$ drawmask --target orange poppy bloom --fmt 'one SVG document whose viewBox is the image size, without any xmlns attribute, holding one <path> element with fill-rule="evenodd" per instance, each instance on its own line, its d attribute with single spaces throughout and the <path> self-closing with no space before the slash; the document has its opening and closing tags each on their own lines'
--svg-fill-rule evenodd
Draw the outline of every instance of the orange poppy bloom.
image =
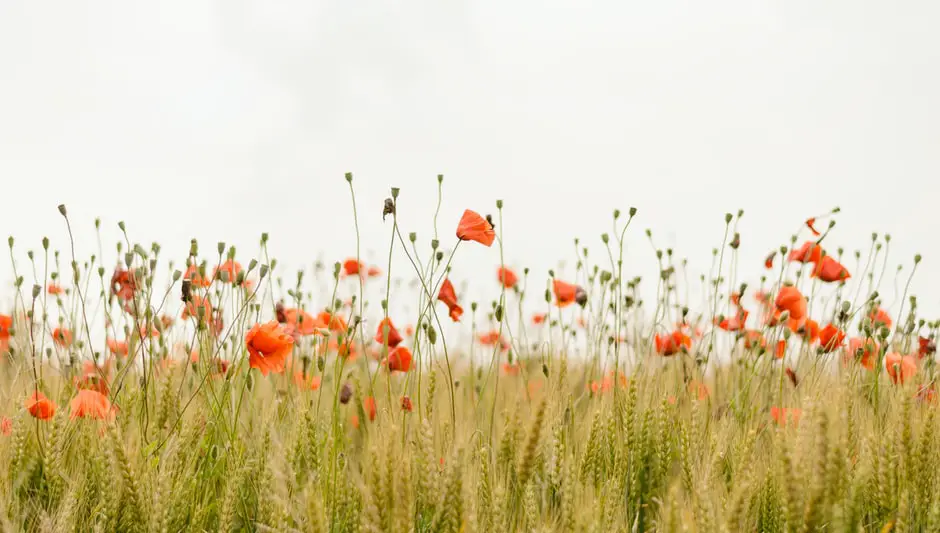
<svg viewBox="0 0 940 533">
<path fill-rule="evenodd" d="M 359 429 L 360 425 L 358 415 L 354 414 L 352 414 L 350 418 L 351 425 L 356 429 Z"/>
<path fill-rule="evenodd" d="M 485 333 L 478 334 L 478 339 L 481 344 L 489 346 L 493 346 L 500 342 L 501 338 L 499 332 L 495 330 L 490 331 Z"/>
<path fill-rule="evenodd" d="M 454 322 L 458 322 L 463 312 L 463 308 L 457 304 L 457 299 L 453 285 L 448 278 L 443 281 L 438 294 L 438 300 L 444 303 L 449 308 L 449 315 Z"/>
<path fill-rule="evenodd" d="M 411 324 L 407 324 L 404 329 L 405 333 L 406 336 L 410 337 L 414 336 L 415 332 L 415 327 Z"/>
<path fill-rule="evenodd" d="M 107 338 L 106 340 L 107 346 L 110 352 L 114 355 L 124 357 L 128 356 L 128 345 L 126 341 L 119 341 L 115 339 Z"/>
<path fill-rule="evenodd" d="M 936 402 L 937 398 L 937 393 L 935 387 L 931 386 L 923 385 L 919 387 L 919 388 L 915 396 L 918 399 L 926 403 L 932 403 Z M 3 434 L 9 434 L 8 432 Z"/>
<path fill-rule="evenodd" d="M 745 325 L 749 312 L 743 309 L 739 309 L 737 315 L 734 317 L 726 317 L 719 321 L 716 316 L 715 321 L 719 328 L 726 331 L 732 332 L 741 330 L 745 328 Z"/>
<path fill-rule="evenodd" d="M 202 275 L 201 275 L 198 267 L 194 264 L 190 264 L 183 277 L 184 280 L 190 280 L 192 287 L 198 287 L 205 288 L 211 286 L 211 281 Z"/>
<path fill-rule="evenodd" d="M 13 422 L 9 417 L 3 416 L 0 420 L 0 431 L 4 436 L 8 436 L 12 434 L 13 426 Z"/>
<path fill-rule="evenodd" d="M 53 283 L 49 283 L 47 286 L 47 293 L 51 295 L 58 295 L 64 292 L 63 288 L 57 284 Z"/>
<path fill-rule="evenodd" d="M 206 323 L 212 318 L 213 309 L 209 299 L 196 294 L 193 294 L 190 301 L 186 303 L 181 314 L 182 320 L 187 320 L 192 316 L 201 322 Z"/>
<path fill-rule="evenodd" d="M 516 285 L 518 281 L 518 276 L 510 269 L 502 266 L 498 268 L 497 273 L 498 280 L 504 287 L 508 289 L 512 289 Z"/>
<path fill-rule="evenodd" d="M 292 337 L 286 333 L 282 327 L 274 320 L 265 324 L 255 324 L 245 337 L 246 346 L 249 352 L 249 367 L 258 369 L 265 377 L 269 372 L 280 373 L 284 371 L 286 358 L 292 351 L 294 342 Z"/>
<path fill-rule="evenodd" d="M 761 332 L 757 330 L 745 330 L 743 333 L 744 347 L 749 350 L 756 349 L 761 349 L 766 348 L 766 340 Z"/>
<path fill-rule="evenodd" d="M 587 293 L 579 286 L 555 279 L 552 286 L 556 301 L 556 305 L 561 308 L 576 302 L 583 306 L 587 300 Z"/>
<path fill-rule="evenodd" d="M 692 380 L 688 386 L 689 393 L 693 395 L 700 401 L 707 399 L 710 395 L 710 388 L 704 383 L 696 380 Z"/>
<path fill-rule="evenodd" d="M 371 396 L 368 396 L 363 399 L 363 407 L 366 412 L 368 416 L 370 421 L 375 421 L 377 411 L 375 399 Z"/>
<path fill-rule="evenodd" d="M 9 341 L 11 334 L 11 330 L 13 326 L 13 320 L 11 316 L 0 314 L 0 353 L 5 353 L 9 347 Z"/>
<path fill-rule="evenodd" d="M 879 324 L 890 329 L 893 323 L 892 319 L 888 313 L 883 309 L 878 307 L 870 311 L 869 318 L 875 327 L 878 327 Z"/>
<path fill-rule="evenodd" d="M 323 324 L 331 331 L 335 333 L 345 334 L 348 330 L 348 326 L 345 320 L 339 314 L 332 314 L 328 311 L 324 311 L 319 314 L 317 318 L 321 324 Z"/>
<path fill-rule="evenodd" d="M 305 379 L 304 373 L 300 368 L 294 372 L 293 379 L 294 383 L 301 389 L 307 389 L 315 391 L 320 388 L 322 381 L 321 375 L 308 375 Z"/>
<path fill-rule="evenodd" d="M 55 328 L 52 334 L 53 340 L 56 345 L 64 348 L 68 347 L 72 344 L 73 338 L 72 332 L 68 329 L 59 327 L 60 328 Z"/>
<path fill-rule="evenodd" d="M 370 266 L 367 271 L 367 276 L 371 278 L 373 278 L 378 277 L 382 275 L 382 272 L 380 268 L 376 266 Z"/>
<path fill-rule="evenodd" d="M 160 316 L 160 320 L 162 324 L 164 329 L 168 329 L 173 326 L 174 322 L 175 324 L 175 319 L 165 314 Z"/>
<path fill-rule="evenodd" d="M 788 311 L 791 319 L 802 320 L 806 316 L 807 308 L 807 302 L 805 298 L 795 286 L 790 285 L 786 285 L 780 288 L 775 301 L 775 306 L 778 311 Z"/>
<path fill-rule="evenodd" d="M 408 412 L 413 412 L 413 407 L 411 399 L 407 396 L 401 396 L 401 410 Z"/>
<path fill-rule="evenodd" d="M 893 382 L 903 384 L 907 382 L 917 374 L 918 369 L 916 359 L 911 355 L 901 356 L 899 353 L 893 352 L 885 355 L 885 364 L 887 373 Z"/>
<path fill-rule="evenodd" d="M 221 278 L 223 282 L 231 283 L 235 283 L 239 274 L 242 272 L 242 266 L 236 261 L 229 259 L 213 270 L 213 279 L 220 273 L 224 273 L 226 275 Z"/>
<path fill-rule="evenodd" d="M 313 335 L 318 333 L 318 329 L 327 327 L 326 322 L 317 318 L 302 310 L 294 308 L 287 308 L 282 310 L 283 314 L 281 322 L 285 323 L 293 327 L 295 331 L 302 335 L 306 336 Z"/>
<path fill-rule="evenodd" d="M 845 362 L 853 361 L 857 358 L 860 364 L 869 371 L 874 370 L 875 361 L 880 350 L 880 346 L 874 339 L 870 338 L 863 339 L 859 338 L 851 338 L 849 341 L 849 346 L 844 358 Z"/>
<path fill-rule="evenodd" d="M 56 405 L 41 392 L 35 390 L 25 402 L 25 406 L 28 412 L 35 418 L 42 420 L 48 420 L 54 416 L 56 409 Z"/>
<path fill-rule="evenodd" d="M 107 396 L 96 390 L 85 389 L 81 389 L 74 398 L 70 401 L 70 419 L 73 420 L 77 418 L 110 419 L 114 417 L 114 412 Z"/>
<path fill-rule="evenodd" d="M 799 249 L 791 250 L 788 256 L 788 260 L 792 262 L 808 263 L 809 262 L 816 263 L 822 258 L 823 250 L 821 246 L 812 241 L 806 241 Z"/>
<path fill-rule="evenodd" d="M 832 324 L 828 324 L 820 330 L 818 338 L 823 352 L 828 353 L 833 351 L 838 348 L 842 347 L 846 336 L 845 332 L 842 331 Z"/>
<path fill-rule="evenodd" d="M 407 372 L 410 370 L 412 362 L 412 352 L 405 346 L 398 346 L 389 353 L 387 360 L 387 366 L 390 372 L 398 371 Z"/>
<path fill-rule="evenodd" d="M 797 387 L 799 382 L 795 372 L 789 367 L 785 368 L 785 372 L 788 378 L 794 387 Z"/>
<path fill-rule="evenodd" d="M 509 363 L 507 362 L 502 365 L 503 370 L 506 375 L 514 375 L 512 376 L 518 375 L 520 371 L 520 367 L 518 363 Z"/>
<path fill-rule="evenodd" d="M 692 345 L 691 338 L 681 331 L 677 330 L 668 335 L 662 336 L 657 333 L 654 337 L 655 351 L 663 356 L 671 356 L 685 349 L 686 351 L 690 349 Z"/>
<path fill-rule="evenodd" d="M 821 234 L 814 226 L 814 225 L 816 221 L 815 217 L 810 217 L 812 218 L 807 219 L 805 223 L 806 225 L 810 230 L 814 236 L 820 236 Z"/>
<path fill-rule="evenodd" d="M 787 344 L 786 340 L 782 339 L 777 341 L 775 349 L 775 359 L 783 359 L 786 353 Z"/>
<path fill-rule="evenodd" d="M 485 246 L 490 247 L 495 239 L 495 232 L 491 224 L 484 218 L 477 213 L 468 209 L 463 214 L 458 224 L 456 235 L 458 239 L 476 241 Z"/>
<path fill-rule="evenodd" d="M 831 257 L 827 255 L 817 262 L 810 276 L 815 277 L 825 282 L 845 281 L 851 277 L 846 267 Z"/>
<path fill-rule="evenodd" d="M 404 339 L 394 326 L 390 318 L 385 317 L 378 326 L 377 332 L 375 336 L 375 341 L 380 344 L 390 348 L 394 348 L 400 344 Z"/>
<path fill-rule="evenodd" d="M 532 317 L 532 323 L 535 325 L 539 325 L 545 322 L 547 315 L 544 313 L 535 313 Z"/>
<path fill-rule="evenodd" d="M 773 405 L 770 410 L 771 417 L 779 426 L 784 427 L 791 423 L 795 426 L 799 424 L 799 421 L 802 415 L 802 410 L 798 408 L 780 408 Z"/>
<path fill-rule="evenodd" d="M 353 258 L 349 258 L 344 261 L 342 265 L 343 271 L 343 276 L 346 277 L 347 276 L 358 275 L 364 265 L 360 262 Z"/>
</svg>

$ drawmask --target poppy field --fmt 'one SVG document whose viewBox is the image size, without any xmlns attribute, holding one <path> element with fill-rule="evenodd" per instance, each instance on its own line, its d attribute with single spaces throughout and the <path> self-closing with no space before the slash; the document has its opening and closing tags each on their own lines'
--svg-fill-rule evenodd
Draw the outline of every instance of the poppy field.
<svg viewBox="0 0 940 533">
<path fill-rule="evenodd" d="M 555 532 L 803 532 L 940 532 L 940 434 L 935 376 L 938 321 L 923 316 L 909 287 L 922 258 L 908 258 L 897 296 L 884 297 L 890 236 L 874 234 L 869 250 L 846 251 L 838 246 L 837 209 L 806 219 L 767 254 L 763 265 L 738 262 L 744 213 L 728 214 L 708 272 L 690 281 L 684 261 L 645 232 L 651 248 L 625 248 L 625 234 L 643 232 L 637 208 L 612 212 L 612 232 L 577 242 L 564 273 L 543 267 L 516 268 L 507 263 L 501 236 L 503 205 L 467 206 L 459 220 L 433 219 L 434 229 L 400 227 L 397 188 L 378 206 L 356 206 L 353 176 L 348 174 L 352 223 L 380 218 L 391 238 L 385 244 L 356 241 L 349 256 L 290 272 L 269 255 L 267 233 L 252 251 L 192 240 L 186 257 L 169 257 L 159 244 L 139 244 L 121 222 L 121 241 L 82 256 L 71 233 L 101 230 L 75 226 L 65 205 L 59 206 L 64 238 L 58 244 L 9 242 L 11 284 L 3 289 L 0 333 L 0 531 Z M 486 252 L 490 267 L 464 280 L 460 253 L 470 246 Z M 639 253 L 658 262 L 658 277 L 639 278 L 631 267 Z M 497 288 L 485 299 L 471 300 L 466 289 L 482 277 Z M 372 265 L 360 254 L 366 247 L 383 249 L 388 261 Z M 688 296 L 691 284 L 704 294 L 701 299 Z"/>
</svg>

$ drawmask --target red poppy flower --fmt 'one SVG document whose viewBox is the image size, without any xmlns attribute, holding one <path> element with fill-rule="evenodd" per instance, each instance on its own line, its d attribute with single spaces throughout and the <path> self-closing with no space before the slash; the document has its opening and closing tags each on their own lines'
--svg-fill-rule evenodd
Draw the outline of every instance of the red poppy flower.
<svg viewBox="0 0 940 533">
<path fill-rule="evenodd" d="M 787 344 L 786 340 L 782 339 L 777 341 L 775 349 L 775 355 L 774 353 L 776 359 L 783 359 L 786 353 Z"/>
<path fill-rule="evenodd" d="M 851 276 L 846 267 L 831 257 L 827 255 L 817 262 L 811 274 L 811 277 L 816 277 L 825 282 L 829 282 L 844 281 L 850 278 Z"/>
<path fill-rule="evenodd" d="M 880 349 L 879 344 L 872 338 L 863 339 L 859 338 L 850 338 L 848 350 L 845 356 L 846 362 L 852 361 L 857 358 L 860 364 L 869 371 L 873 370 L 878 353 Z"/>
<path fill-rule="evenodd" d="M 413 407 L 411 399 L 407 396 L 401 396 L 401 410 L 408 412 L 413 412 Z"/>
<path fill-rule="evenodd" d="M 0 354 L 5 353 L 9 348 L 9 341 L 13 325 L 13 321 L 11 316 L 0 314 Z"/>
<path fill-rule="evenodd" d="M 264 324 L 255 324 L 247 334 L 245 340 L 249 355 L 249 367 L 258 369 L 265 376 L 270 372 L 283 373 L 287 356 L 292 352 L 294 342 L 292 337 L 285 332 L 283 328 L 275 320 Z"/>
<path fill-rule="evenodd" d="M 773 267 L 773 263 L 777 252 L 776 251 L 772 252 L 767 256 L 764 261 L 764 265 L 766 269 L 772 269 Z"/>
<path fill-rule="evenodd" d="M 822 351 L 828 353 L 833 351 L 838 348 L 842 347 L 846 336 L 846 334 L 831 323 L 821 329 L 818 337 Z"/>
<path fill-rule="evenodd" d="M 25 402 L 25 406 L 28 412 L 34 417 L 41 420 L 48 420 L 54 416 L 56 409 L 56 405 L 41 392 L 35 390 Z"/>
<path fill-rule="evenodd" d="M 113 418 L 115 413 L 107 396 L 96 390 L 85 389 L 81 389 L 74 398 L 70 401 L 70 419 L 82 418 L 103 419 L 109 419 Z"/>
<path fill-rule="evenodd" d="M 111 281 L 111 289 L 112 293 L 118 296 L 121 300 L 126 301 L 132 300 L 136 291 L 136 281 L 133 269 L 127 271 L 119 267 L 113 273 Z"/>
<path fill-rule="evenodd" d="M 497 273 L 498 280 L 504 287 L 508 289 L 512 289 L 516 285 L 518 281 L 518 276 L 510 269 L 502 266 L 498 268 Z"/>
<path fill-rule="evenodd" d="M 893 323 L 892 319 L 888 313 L 883 309 L 878 307 L 870 311 L 869 318 L 875 327 L 878 327 L 880 325 L 890 329 Z"/>
<path fill-rule="evenodd" d="M 405 346 L 398 346 L 389 353 L 387 360 L 387 366 L 390 372 L 398 371 L 403 372 L 407 372 L 410 370 L 412 362 L 412 352 Z"/>
<path fill-rule="evenodd" d="M 821 246 L 812 241 L 806 241 L 799 249 L 791 250 L 787 260 L 794 262 L 807 263 L 809 262 L 816 263 L 822 258 L 823 250 Z"/>
<path fill-rule="evenodd" d="M 363 398 L 363 407 L 366 412 L 368 416 L 370 421 L 375 421 L 377 411 L 375 399 L 371 396 Z"/>
<path fill-rule="evenodd" d="M 454 322 L 458 322 L 463 312 L 463 308 L 457 304 L 457 299 L 453 285 L 449 279 L 445 279 L 440 288 L 438 295 L 438 300 L 444 303 L 449 308 L 449 315 Z"/>
<path fill-rule="evenodd" d="M 798 425 L 802 414 L 802 410 L 798 408 L 781 408 L 774 406 L 770 409 L 771 418 L 781 427 L 787 426 L 790 422 L 794 426 Z"/>
<path fill-rule="evenodd" d="M 72 332 L 68 329 L 59 327 L 53 330 L 52 335 L 54 343 L 58 346 L 64 348 L 68 347 L 72 344 L 73 338 Z"/>
<path fill-rule="evenodd" d="M 458 224 L 456 235 L 458 239 L 475 241 L 488 247 L 491 246 L 495 238 L 495 233 L 491 224 L 485 219 L 477 213 L 468 209 L 463 214 Z"/>
<path fill-rule="evenodd" d="M 545 322 L 547 315 L 544 313 L 535 313 L 532 317 L 532 323 L 535 325 L 539 325 Z"/>
<path fill-rule="evenodd" d="M 339 314 L 332 314 L 326 310 L 318 314 L 317 320 L 332 332 L 342 334 L 346 334 L 348 330 L 348 326 L 345 320 Z"/>
<path fill-rule="evenodd" d="M 294 308 L 284 308 L 281 310 L 282 316 L 279 318 L 283 318 L 282 322 L 290 326 L 300 335 L 306 336 L 318 334 L 320 328 L 327 328 L 327 324 L 323 321 L 302 310 Z"/>
<path fill-rule="evenodd" d="M 342 266 L 343 270 L 343 275 L 346 276 L 359 275 L 364 264 L 353 258 L 349 258 L 344 261 Z"/>
<path fill-rule="evenodd" d="M 720 329 L 731 332 L 738 331 L 744 329 L 749 312 L 743 309 L 740 309 L 735 317 L 726 317 L 719 321 L 717 317 L 715 319 L 716 323 Z"/>
<path fill-rule="evenodd" d="M 887 373 L 893 382 L 897 384 L 903 384 L 908 381 L 916 375 L 918 370 L 916 359 L 912 356 L 901 356 L 899 353 L 893 352 L 885 355 L 885 365 Z"/>
<path fill-rule="evenodd" d="M 800 320 L 806 316 L 807 308 L 807 301 L 796 287 L 791 285 L 784 285 L 779 291 L 775 302 L 775 306 L 778 311 L 788 311 L 791 319 Z"/>
<path fill-rule="evenodd" d="M 367 272 L 367 276 L 371 278 L 373 278 L 378 277 L 382 275 L 382 272 L 380 268 L 376 266 L 369 266 Z"/>
<path fill-rule="evenodd" d="M 934 340 L 930 338 L 919 336 L 918 341 L 918 357 L 923 358 L 929 355 L 932 355 L 936 353 L 936 344 Z"/>
<path fill-rule="evenodd" d="M 814 226 L 814 225 L 816 221 L 815 217 L 810 217 L 812 218 L 807 219 L 805 223 L 806 225 L 810 230 L 814 236 L 820 236 L 821 234 Z"/>
<path fill-rule="evenodd" d="M 60 285 L 53 283 L 49 283 L 47 286 L 47 293 L 51 295 L 58 295 L 63 293 L 64 289 Z"/>
<path fill-rule="evenodd" d="M 126 341 L 119 341 L 115 339 L 107 338 L 106 340 L 107 346 L 110 352 L 114 355 L 124 357 L 128 356 L 128 345 Z"/>
<path fill-rule="evenodd" d="M 223 282 L 231 283 L 235 283 L 242 270 L 242 266 L 237 262 L 231 259 L 229 259 L 214 269 L 213 274 L 213 279 L 220 273 L 224 273 L 224 276 L 220 278 Z"/>
<path fill-rule="evenodd" d="M 556 279 L 553 282 L 553 290 L 556 300 L 557 307 L 565 307 L 576 302 L 582 305 L 587 299 L 586 292 L 579 286 Z"/>
<path fill-rule="evenodd" d="M 187 320 L 191 317 L 195 318 L 202 323 L 207 323 L 213 317 L 213 309 L 209 299 L 201 296 L 197 294 L 193 294 L 190 301 L 186 303 L 181 314 L 182 320 Z"/>
<path fill-rule="evenodd" d="M 0 431 L 4 436 L 8 436 L 12 434 L 13 426 L 13 422 L 9 417 L 3 416 L 0 420 Z"/>
<path fill-rule="evenodd" d="M 684 349 L 687 350 L 691 349 L 691 337 L 678 330 L 670 334 L 663 336 L 657 333 L 654 337 L 655 351 L 663 356 L 672 356 Z"/>
<path fill-rule="evenodd" d="M 390 348 L 394 348 L 400 344 L 403 340 L 403 338 L 394 326 L 390 318 L 384 318 L 378 326 L 377 332 L 375 336 L 375 341 L 381 345 L 386 346 Z"/>
</svg>

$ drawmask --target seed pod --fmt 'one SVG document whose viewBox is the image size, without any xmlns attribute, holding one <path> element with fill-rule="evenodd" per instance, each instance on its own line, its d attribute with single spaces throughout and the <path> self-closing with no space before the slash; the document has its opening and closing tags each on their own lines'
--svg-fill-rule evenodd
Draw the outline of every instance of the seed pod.
<svg viewBox="0 0 940 533">
<path fill-rule="evenodd" d="M 352 390 L 348 383 L 342 386 L 340 393 L 340 403 L 345 405 L 349 402 L 352 396 Z"/>
</svg>

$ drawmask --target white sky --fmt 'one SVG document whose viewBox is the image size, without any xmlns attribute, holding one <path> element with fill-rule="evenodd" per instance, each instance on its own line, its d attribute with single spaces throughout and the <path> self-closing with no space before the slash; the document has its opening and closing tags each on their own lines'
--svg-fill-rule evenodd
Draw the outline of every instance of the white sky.
<svg viewBox="0 0 940 533">
<path fill-rule="evenodd" d="M 379 214 L 389 186 L 401 187 L 401 223 L 427 244 L 436 197 L 436 173 L 446 174 L 440 229 L 444 246 L 452 246 L 455 224 L 464 207 L 492 213 L 497 197 L 505 200 L 506 261 L 541 276 L 564 257 L 572 264 L 572 237 L 581 236 L 600 257 L 599 233 L 609 230 L 613 207 L 640 209 L 627 258 L 628 270 L 652 277 L 655 261 L 641 231 L 650 226 L 659 246 L 674 246 L 695 272 L 708 270 L 712 248 L 721 244 L 723 213 L 743 208 L 741 272 L 755 282 L 767 251 L 785 242 L 805 218 L 839 205 L 843 211 L 827 246 L 867 249 L 871 231 L 892 233 L 892 266 L 921 252 L 926 260 L 914 286 L 924 309 L 940 311 L 940 282 L 933 273 L 940 261 L 935 180 L 940 170 L 940 41 L 936 29 L 940 6 L 937 2 L 685 1 L 627 2 L 492 1 L 181 1 L 0 2 L 0 233 L 16 235 L 21 258 L 47 234 L 63 250 L 67 237 L 55 205 L 66 202 L 79 235 L 79 254 L 93 253 L 93 219 L 99 215 L 113 242 L 118 219 L 126 221 L 133 241 L 157 241 L 180 260 L 194 235 L 208 252 L 220 240 L 240 245 L 246 264 L 262 231 L 270 231 L 272 249 L 283 265 L 309 264 L 319 256 L 330 262 L 355 253 L 345 171 L 354 171 L 365 249 L 382 258 L 389 236 Z M 476 295 L 492 297 L 498 252 L 466 245 L 457 256 L 457 273 L 484 278 Z M 11 279 L 9 263 L 2 261 L 0 279 Z"/>
</svg>

